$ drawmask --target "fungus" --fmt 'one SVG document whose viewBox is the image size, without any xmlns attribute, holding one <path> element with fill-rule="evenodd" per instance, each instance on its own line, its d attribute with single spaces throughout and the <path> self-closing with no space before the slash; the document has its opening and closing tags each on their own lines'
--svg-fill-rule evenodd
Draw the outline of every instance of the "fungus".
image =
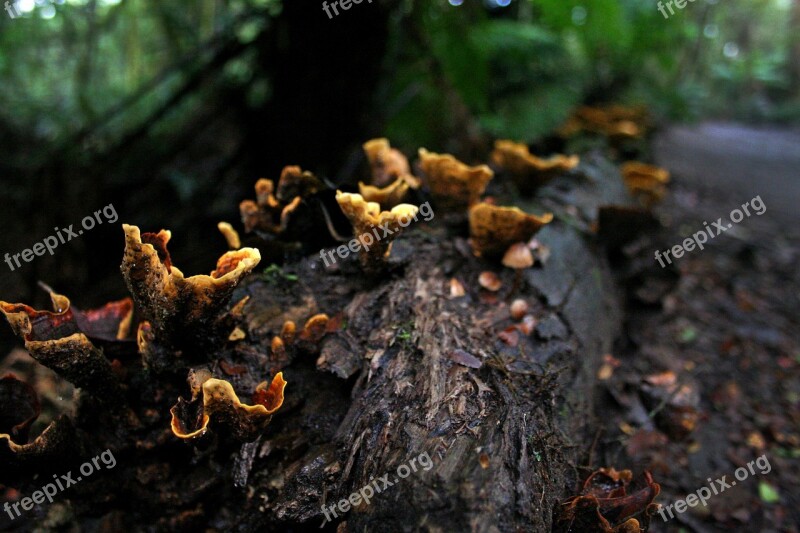
<svg viewBox="0 0 800 533">
<path fill-rule="evenodd" d="M 24 340 L 25 347 L 34 359 L 55 371 L 77 387 L 88 390 L 103 401 L 117 403 L 121 398 L 118 380 L 114 375 L 109 361 L 90 339 L 117 341 L 121 335 L 127 337 L 132 303 L 128 300 L 113 302 L 97 310 L 82 312 L 72 309 L 68 298 L 51 292 L 51 300 L 55 311 L 38 311 L 26 305 L 0 302 L 0 310 L 8 321 L 14 332 Z"/>
<path fill-rule="evenodd" d="M 283 167 L 275 196 L 282 205 L 286 205 L 294 201 L 298 198 L 304 198 L 318 192 L 324 188 L 323 184 L 314 174 L 309 171 L 304 171 L 298 166 L 290 166 Z"/>
<path fill-rule="evenodd" d="M 559 134 L 564 137 L 571 137 L 580 132 L 586 132 L 600 134 L 610 138 L 615 141 L 641 138 L 648 127 L 649 123 L 646 109 L 640 106 L 636 107 L 627 107 L 619 105 L 610 105 L 602 107 L 593 107 L 585 106 L 579 107 L 559 130 Z"/>
<path fill-rule="evenodd" d="M 128 338 L 133 314 L 133 302 L 129 297 L 108 303 L 100 308 L 82 311 L 74 307 L 66 296 L 58 294 L 41 282 L 43 288 L 48 291 L 54 311 L 36 311 L 24 304 L 12 304 L 0 301 L 0 312 L 4 313 L 16 335 L 23 337 L 31 331 L 36 338 L 53 337 L 60 334 L 81 332 L 94 341 L 123 341 Z"/>
<path fill-rule="evenodd" d="M 294 322 L 290 320 L 283 323 L 280 335 L 281 339 L 287 344 L 290 344 L 294 342 L 296 334 L 296 326 Z"/>
<path fill-rule="evenodd" d="M 633 475 L 630 470 L 617 471 L 613 469 L 600 468 L 586 479 L 580 494 L 569 499 L 562 504 L 560 511 L 559 522 L 571 531 L 594 531 L 606 533 L 639 533 L 647 531 L 651 517 L 657 512 L 658 504 L 653 503 L 660 492 L 660 485 L 654 481 L 649 471 L 644 473 L 645 486 L 633 493 L 627 494 Z"/>
<path fill-rule="evenodd" d="M 304 171 L 298 166 L 286 166 L 282 171 L 276 191 L 272 180 L 264 179 L 259 179 L 256 184 L 256 201 L 250 200 L 245 200 L 240 203 L 240 212 L 246 232 L 259 231 L 274 235 L 282 235 L 286 230 L 292 216 L 304 198 L 316 193 L 325 188 L 324 184 L 309 171 Z"/>
<path fill-rule="evenodd" d="M 230 223 L 224 222 L 218 222 L 218 228 L 225 238 L 229 248 L 232 250 L 236 250 L 241 248 L 241 241 L 237 231 L 234 229 Z"/>
<path fill-rule="evenodd" d="M 538 323 L 538 321 L 533 315 L 529 314 L 525 314 L 522 318 L 521 323 L 517 325 L 517 329 L 525 335 L 528 336 L 532 334 L 535 329 Z"/>
<path fill-rule="evenodd" d="M 157 234 L 140 234 L 139 227 L 123 224 L 126 244 L 121 269 L 124 279 L 143 318 L 152 324 L 154 339 L 169 346 L 182 346 L 189 335 L 183 335 L 185 331 L 203 332 L 210 338 L 220 311 L 228 303 L 235 287 L 260 261 L 260 255 L 257 249 L 247 248 L 228 252 L 221 256 L 214 271 L 207 275 L 197 275 L 186 278 L 177 267 L 171 266 L 166 248 L 171 235 L 169 231 L 163 230 Z M 190 337 L 197 337 L 196 333 Z"/>
<path fill-rule="evenodd" d="M 534 259 L 530 249 L 525 242 L 518 242 L 509 247 L 502 260 L 502 264 L 507 267 L 515 270 L 515 276 L 514 283 L 511 290 L 510 295 L 515 293 L 521 282 L 522 274 L 522 270 L 531 267 L 534 263 Z"/>
<path fill-rule="evenodd" d="M 284 341 L 278 336 L 274 336 L 271 342 L 270 349 L 273 356 L 278 360 L 282 360 L 286 359 L 286 349 Z"/>
<path fill-rule="evenodd" d="M 450 283 L 450 297 L 453 298 L 463 297 L 466 293 L 465 289 L 462 283 L 456 278 L 451 278 Z"/>
<path fill-rule="evenodd" d="M 474 254 L 479 257 L 483 255 L 498 255 L 506 252 L 511 245 L 523 241 L 527 241 L 545 225 L 552 221 L 553 215 L 548 213 L 540 217 L 527 214 L 515 207 L 499 207 L 483 202 L 472 207 L 469 212 L 470 240 Z"/>
<path fill-rule="evenodd" d="M 306 340 L 316 344 L 326 333 L 329 317 L 325 314 L 317 314 L 308 319 L 304 326 L 304 327 L 299 336 L 300 340 Z"/>
<path fill-rule="evenodd" d="M 359 182 L 359 192 L 366 201 L 377 203 L 389 209 L 400 204 L 407 195 L 409 190 L 409 186 L 407 182 L 401 178 L 399 178 L 382 189 L 371 185 L 366 185 L 362 182 Z"/>
<path fill-rule="evenodd" d="M 170 411 L 172 415 L 171 428 L 175 436 L 184 440 L 191 440 L 205 435 L 209 429 L 222 428 L 230 432 L 233 438 L 242 442 L 251 442 L 261 435 L 271 420 L 272 416 L 282 405 L 286 383 L 281 372 L 277 373 L 268 386 L 266 381 L 259 384 L 252 395 L 253 406 L 242 403 L 229 382 L 224 380 L 213 378 L 206 372 L 192 374 L 189 379 L 193 395 L 192 400 L 187 402 L 182 397 Z"/>
<path fill-rule="evenodd" d="M 529 307 L 526 301 L 521 299 L 517 299 L 512 302 L 510 309 L 510 314 L 512 319 L 516 321 L 520 321 L 524 317 L 527 312 Z"/>
<path fill-rule="evenodd" d="M 363 149 L 370 164 L 372 176 L 372 184 L 377 187 L 385 187 L 400 179 L 410 188 L 417 189 L 420 184 L 418 179 L 411 174 L 408 159 L 398 150 L 391 147 L 389 141 L 385 138 L 375 138 L 363 144 Z"/>
<path fill-rule="evenodd" d="M 573 169 L 579 164 L 580 159 L 578 155 L 568 156 L 560 154 L 555 155 L 548 159 L 542 159 L 530 153 L 527 145 L 507 140 L 497 140 L 491 157 L 494 164 L 508 172 L 522 191 L 528 192 L 544 184 L 558 175 Z"/>
<path fill-rule="evenodd" d="M 478 280 L 481 287 L 492 292 L 498 292 L 502 286 L 502 282 L 498 276 L 494 273 L 490 271 L 485 271 L 480 273 Z"/>
<path fill-rule="evenodd" d="M 621 170 L 624 182 L 627 188 L 631 194 L 642 202 L 644 206 L 648 208 L 657 203 L 663 198 L 666 193 L 666 185 L 670 179 L 670 174 L 666 169 L 659 167 L 635 161 L 629 161 L 622 165 Z"/>
<path fill-rule="evenodd" d="M 10 440 L 23 443 L 27 442 L 30 428 L 41 412 L 41 407 L 38 396 L 30 385 L 17 379 L 12 373 L 0 379 L 0 436 L 5 435 Z"/>
<path fill-rule="evenodd" d="M 0 462 L 3 466 L 2 471 L 3 483 L 11 483 L 15 478 L 26 477 L 32 471 L 40 471 L 47 468 L 63 467 L 64 458 L 81 456 L 84 445 L 69 417 L 61 415 L 48 425 L 43 432 L 30 443 L 23 441 L 19 443 L 8 433 L 0 433 Z"/>
<path fill-rule="evenodd" d="M 378 203 L 365 201 L 361 195 L 337 191 L 336 199 L 343 212 L 353 226 L 358 245 L 356 247 L 359 253 L 359 258 L 364 269 L 372 271 L 379 270 L 385 263 L 390 254 L 392 241 L 399 235 L 403 228 L 408 226 L 412 219 L 416 220 L 418 207 L 408 204 L 401 204 L 394 207 L 389 211 L 381 211 Z M 348 254 L 344 245 L 345 250 L 341 253 Z"/>
<path fill-rule="evenodd" d="M 534 258 L 527 244 L 523 242 L 518 242 L 509 247 L 502 260 L 502 264 L 507 267 L 516 270 L 520 270 L 531 267 L 534 263 Z"/>
<path fill-rule="evenodd" d="M 482 165 L 471 167 L 459 161 L 451 155 L 428 152 L 425 148 L 420 148 L 419 153 L 420 160 L 419 164 L 425 176 L 425 181 L 433 197 L 439 205 L 454 210 L 467 208 L 477 203 L 489 182 L 493 177 L 493 171 L 486 165 Z"/>
<path fill-rule="evenodd" d="M 10 374 L 0 379 L 0 462 L 3 466 L 2 471 L 3 484 L 12 482 L 15 477 L 30 473 L 31 469 L 40 469 L 62 463 L 64 457 L 69 457 L 77 455 L 82 445 L 70 420 L 66 415 L 61 415 L 48 425 L 38 437 L 29 443 L 29 434 L 31 426 L 37 419 L 41 411 L 41 406 L 38 395 L 30 385 Z"/>
</svg>

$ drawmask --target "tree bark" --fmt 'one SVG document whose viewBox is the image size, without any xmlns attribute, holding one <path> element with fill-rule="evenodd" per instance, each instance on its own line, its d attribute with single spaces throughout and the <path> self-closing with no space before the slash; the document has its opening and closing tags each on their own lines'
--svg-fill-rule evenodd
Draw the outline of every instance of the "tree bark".
<svg viewBox="0 0 800 533">
<path fill-rule="evenodd" d="M 601 354 L 609 352 L 622 324 L 622 300 L 606 258 L 587 229 L 599 205 L 627 203 L 616 169 L 595 161 L 592 176 L 557 180 L 538 194 L 538 204 L 557 213 L 557 220 L 539 233 L 538 240 L 550 248 L 549 261 L 526 271 L 523 285 L 512 295 L 515 273 L 496 264 L 473 257 L 464 237 L 447 238 L 444 232 L 416 234 L 395 243 L 398 271 L 368 287 L 351 276 L 331 276 L 309 261 L 300 265 L 299 275 L 310 292 L 296 297 L 322 309 L 345 308 L 346 331 L 326 336 L 316 366 L 350 380 L 318 389 L 319 377 L 298 393 L 317 397 L 282 419 L 278 431 L 304 426 L 301 439 L 307 449 L 293 459 L 254 474 L 253 485 L 266 489 L 259 512 L 247 515 L 244 522 L 259 527 L 309 525 L 346 523 L 345 531 L 396 531 L 423 528 L 434 531 L 550 531 L 556 505 L 572 492 L 580 444 L 592 441 L 588 434 L 594 377 Z M 525 299 L 538 323 L 530 336 L 518 334 L 518 344 L 505 342 L 497 335 L 512 323 L 506 303 L 515 297 Z M 496 270 L 504 282 L 496 301 L 480 291 L 476 278 L 483 270 Z M 369 484 L 375 493 L 368 505 L 363 500 L 346 513 L 331 507 Z M 468 288 L 466 297 L 450 297 L 450 279 L 456 277 Z M 434 466 L 421 469 L 419 455 L 428 454 Z M 406 473 L 412 459 L 417 459 L 416 472 Z M 388 474 L 390 488 L 378 479 Z M 264 321 L 251 316 L 251 324 Z"/>
<path fill-rule="evenodd" d="M 621 329 L 623 296 L 595 227 L 598 207 L 630 202 L 617 169 L 601 158 L 584 158 L 580 174 L 556 179 L 521 207 L 530 212 L 552 211 L 557 217 L 537 235 L 539 264 L 518 274 L 493 260 L 475 258 L 468 243 L 463 219 L 454 221 L 442 210 L 427 224 L 420 219 L 395 242 L 385 274 L 367 278 L 353 256 L 326 268 L 317 253 L 250 278 L 232 294 L 233 309 L 219 309 L 223 325 L 239 335 L 211 343 L 211 329 L 186 322 L 171 351 L 145 327 L 139 340 L 149 358 L 143 361 L 134 340 L 90 335 L 114 372 L 106 378 L 120 388 L 80 390 L 74 415 L 67 414 L 21 452 L 0 439 L 0 480 L 24 495 L 39 489 L 43 480 L 70 471 L 108 449 L 116 463 L 74 486 L 59 501 L 14 519 L 0 516 L 0 526 L 42 521 L 100 530 L 193 531 L 205 527 L 223 530 L 293 531 L 319 528 L 328 531 L 551 531 L 559 503 L 577 490 L 579 458 L 592 440 L 593 385 L 601 354 L 609 352 Z M 191 415 L 201 421 L 186 378 L 190 368 L 227 381 L 244 402 L 252 402 L 256 385 L 280 371 L 287 382 L 282 405 L 257 441 L 240 445 L 225 425 L 214 425 L 193 440 L 179 440 L 170 420 L 170 408 L 177 404 L 182 434 L 195 430 Z M 304 321 L 320 312 L 330 315 L 324 335 L 305 336 Z M 58 365 L 40 355 L 40 361 L 73 380 L 96 371 L 73 369 L 69 359 Z M 498 293 L 481 289 L 477 278 L 486 270 L 495 272 L 503 282 Z M 526 301 L 529 317 L 514 322 L 508 306 L 515 298 Z M 50 320 L 50 335 L 60 337 L 66 317 Z M 295 321 L 301 334 L 282 335 L 287 320 Z M 465 287 L 462 297 L 450 291 L 453 278 Z M 187 343 L 183 335 L 209 338 L 207 344 Z M 509 196 L 499 179 L 491 195 Z M 141 263 L 140 271 L 158 271 L 154 263 Z M 174 309 L 183 309 L 194 300 L 181 298 Z M 10 306 L 9 312 L 27 314 L 30 308 Z M 165 316 L 180 323 L 178 311 Z"/>
</svg>

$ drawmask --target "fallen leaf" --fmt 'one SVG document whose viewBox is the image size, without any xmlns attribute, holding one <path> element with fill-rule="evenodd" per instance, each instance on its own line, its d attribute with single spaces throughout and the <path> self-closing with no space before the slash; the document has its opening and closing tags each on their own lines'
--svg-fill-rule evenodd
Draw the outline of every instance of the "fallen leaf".
<svg viewBox="0 0 800 533">
<path fill-rule="evenodd" d="M 477 369 L 482 367 L 482 361 L 473 355 L 463 350 L 459 349 L 455 349 L 448 354 L 448 356 L 450 359 L 457 363 L 467 367 Z"/>
<path fill-rule="evenodd" d="M 776 488 L 773 487 L 769 484 L 763 481 L 759 481 L 759 495 L 762 501 L 769 504 L 777 503 L 780 499 L 780 496 Z"/>
</svg>

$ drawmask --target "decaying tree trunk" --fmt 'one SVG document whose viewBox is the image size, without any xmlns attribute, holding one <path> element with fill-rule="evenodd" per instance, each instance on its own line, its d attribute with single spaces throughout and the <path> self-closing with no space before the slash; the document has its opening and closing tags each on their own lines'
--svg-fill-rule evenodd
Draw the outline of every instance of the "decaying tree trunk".
<svg viewBox="0 0 800 533">
<path fill-rule="evenodd" d="M 621 298 L 600 245 L 587 229 L 601 205 L 628 203 L 618 173 L 612 166 L 594 162 L 592 175 L 555 181 L 537 194 L 538 205 L 556 213 L 557 220 L 539 233 L 538 240 L 550 250 L 546 263 L 525 271 L 524 282 L 514 287 L 515 272 L 494 263 L 474 258 L 464 237 L 449 237 L 444 230 L 417 232 L 396 243 L 397 269 L 379 280 L 365 280 L 347 264 L 330 274 L 316 257 L 295 268 L 304 291 L 287 291 L 283 304 L 335 313 L 344 307 L 344 330 L 325 337 L 316 366 L 337 376 L 321 376 L 309 361 L 296 361 L 285 372 L 290 383 L 286 399 L 301 397 L 272 427 L 260 446 L 244 447 L 240 464 L 256 459 L 249 483 L 256 488 L 258 505 L 243 521 L 251 526 L 265 527 L 346 523 L 346 531 L 394 531 L 424 529 L 434 531 L 550 531 L 555 507 L 574 487 L 578 449 L 586 442 L 594 377 L 601 354 L 608 352 L 621 327 Z M 531 335 L 504 330 L 512 324 L 507 303 L 514 298 L 524 298 L 537 322 Z M 478 286 L 478 274 L 489 269 L 500 274 L 503 284 L 496 299 Z M 356 508 L 332 507 L 369 484 L 374 493 L 369 504 L 354 498 Z M 275 460 L 260 461 L 286 436 L 295 449 Z M 410 473 L 402 467 L 426 453 L 434 464 Z M 451 296 L 451 278 L 459 279 L 466 288 L 466 297 Z M 262 326 L 264 309 L 256 309 L 249 321 L 256 331 Z M 255 300 L 274 301 L 274 294 L 252 290 L 248 289 Z"/>
<path fill-rule="evenodd" d="M 15 380 L 3 384 L 9 402 L 0 413 L 0 480 L 25 495 L 104 450 L 113 451 L 115 466 L 78 483 L 56 502 L 9 519 L 18 527 L 26 520 L 56 528 L 180 531 L 209 527 L 222 530 L 271 531 L 318 529 L 345 531 L 550 531 L 559 503 L 576 490 L 578 458 L 591 441 L 592 389 L 601 354 L 609 351 L 621 328 L 623 298 L 598 235 L 619 239 L 643 213 L 615 211 L 597 227 L 598 207 L 630 203 L 617 169 L 599 157 L 588 157 L 574 175 L 555 179 L 537 192 L 526 212 L 552 211 L 557 217 L 538 234 L 537 264 L 519 273 L 471 253 L 463 217 L 442 211 L 428 224 L 420 220 L 395 243 L 386 273 L 367 277 L 354 256 L 327 267 L 317 254 L 249 278 L 238 287 L 220 319 L 206 320 L 221 294 L 230 295 L 236 280 L 254 267 L 260 253 L 248 248 L 225 254 L 212 275 L 185 279 L 169 261 L 167 232 L 145 234 L 125 225 L 126 252 L 122 270 L 133 296 L 91 313 L 72 308 L 64 296 L 52 295 L 56 312 L 37 312 L 26 306 L 0 302 L 0 307 L 39 364 L 49 366 L 82 388 L 74 415 L 64 414 L 31 443 L 26 430 L 39 411 L 32 388 Z M 298 335 L 285 322 L 300 324 L 320 312 L 329 315 L 324 331 L 307 326 Z M 496 272 L 502 283 L 498 293 L 482 289 L 477 279 L 484 271 Z M 277 375 L 267 391 L 260 383 L 281 371 L 288 385 L 280 398 L 273 386 L 284 383 Z M 210 426 L 204 401 L 207 391 L 216 409 Z M 236 431 L 225 430 L 256 411 L 261 413 Z M 523 311 L 511 317 L 509 303 L 524 299 Z M 0 527 L 12 523 L 0 514 Z"/>
</svg>

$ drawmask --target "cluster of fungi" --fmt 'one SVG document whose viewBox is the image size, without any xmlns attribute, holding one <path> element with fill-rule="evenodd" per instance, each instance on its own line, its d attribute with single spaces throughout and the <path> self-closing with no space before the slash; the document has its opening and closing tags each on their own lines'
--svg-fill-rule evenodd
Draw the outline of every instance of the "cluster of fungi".
<svg viewBox="0 0 800 533">
<path fill-rule="evenodd" d="M 340 325 L 321 312 L 307 317 L 302 328 L 287 319 L 266 344 L 269 352 L 252 359 L 266 364 L 261 376 L 252 376 L 218 356 L 252 334 L 243 312 L 252 303 L 250 295 L 235 297 L 237 285 L 262 261 L 259 249 L 241 246 L 239 234 L 227 223 L 219 223 L 230 250 L 220 257 L 211 274 L 186 277 L 172 262 L 168 248 L 171 232 L 143 233 L 137 227 L 123 224 L 125 248 L 120 271 L 132 296 L 92 310 L 80 311 L 65 296 L 49 291 L 53 310 L 37 310 L 23 304 L 0 302 L 0 309 L 33 358 L 79 389 L 76 416 L 59 415 L 32 441 L 28 432 L 42 409 L 34 387 L 9 374 L 0 381 L 0 459 L 4 466 L 4 484 L 56 466 L 63 457 L 87 457 L 95 450 L 151 449 L 174 440 L 202 448 L 212 441 L 252 442 L 261 436 L 283 404 L 286 385 L 283 368 L 293 353 L 314 352 L 322 337 Z M 497 171 L 509 177 L 520 191 L 531 191 L 579 167 L 579 156 L 557 155 L 545 160 L 531 154 L 527 146 L 503 139 L 496 142 L 489 165 L 469 166 L 452 156 L 421 150 L 414 170 L 405 156 L 385 139 L 375 139 L 363 144 L 372 183 L 358 182 L 358 192 L 343 192 L 298 166 L 285 167 L 276 185 L 271 179 L 258 179 L 255 200 L 244 200 L 239 207 L 245 231 L 268 241 L 290 240 L 289 230 L 293 217 L 309 217 L 305 209 L 322 191 L 330 191 L 357 238 L 382 226 L 392 229 L 392 235 L 358 256 L 362 271 L 373 274 L 386 271 L 393 241 L 404 229 L 398 221 L 415 215 L 419 208 L 408 201 L 427 197 L 443 216 L 462 217 L 473 255 L 519 271 L 534 266 L 538 243 L 533 235 L 554 219 L 552 213 L 528 214 L 516 207 L 500 206 L 483 194 Z M 638 207 L 612 207 L 611 223 L 624 224 L 628 217 L 642 213 L 663 196 L 668 173 L 640 163 L 630 163 L 623 168 L 624 183 L 643 204 Z M 583 109 L 569 124 L 571 128 L 607 129 L 609 135 L 635 135 L 634 116 L 615 121 Z M 169 413 L 157 412 L 166 397 L 172 406 Z M 324 224 L 336 236 L 326 211 Z"/>
</svg>

